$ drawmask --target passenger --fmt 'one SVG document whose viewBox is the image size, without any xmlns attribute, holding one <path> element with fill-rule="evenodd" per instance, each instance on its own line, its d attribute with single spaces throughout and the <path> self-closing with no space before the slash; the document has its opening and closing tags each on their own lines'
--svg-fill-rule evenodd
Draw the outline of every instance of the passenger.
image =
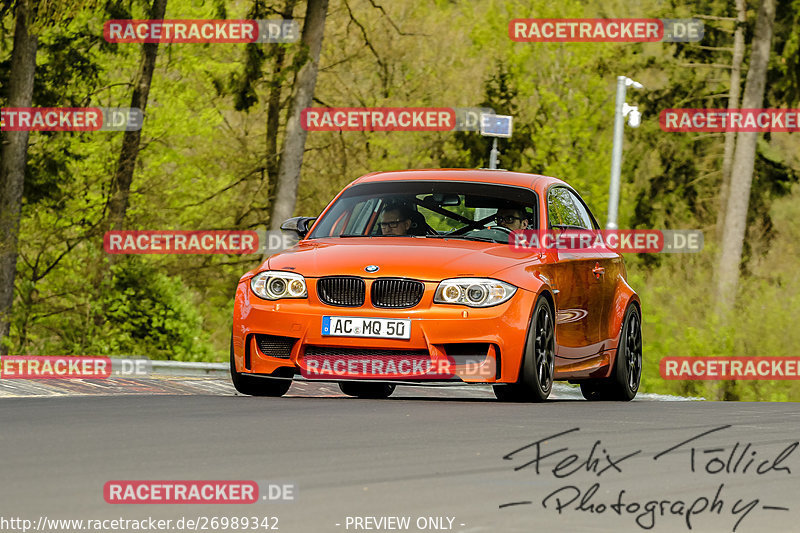
<svg viewBox="0 0 800 533">
<path fill-rule="evenodd" d="M 507 207 L 498 209 L 495 219 L 499 225 L 513 231 L 528 229 L 529 225 L 529 222 L 524 208 Z"/>
</svg>

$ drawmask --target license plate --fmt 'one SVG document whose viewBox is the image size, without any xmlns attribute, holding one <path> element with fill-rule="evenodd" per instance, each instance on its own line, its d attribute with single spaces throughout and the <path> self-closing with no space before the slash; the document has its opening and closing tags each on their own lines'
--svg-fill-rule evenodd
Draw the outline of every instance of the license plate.
<svg viewBox="0 0 800 533">
<path fill-rule="evenodd" d="M 322 336 L 329 336 L 360 337 L 403 339 L 410 339 L 411 319 L 397 319 L 358 317 L 323 316 L 322 325 Z"/>
</svg>

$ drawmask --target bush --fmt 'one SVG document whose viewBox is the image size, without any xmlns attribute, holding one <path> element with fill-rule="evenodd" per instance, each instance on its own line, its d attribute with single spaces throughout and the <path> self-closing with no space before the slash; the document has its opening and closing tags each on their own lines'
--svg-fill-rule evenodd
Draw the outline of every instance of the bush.
<svg viewBox="0 0 800 533">
<path fill-rule="evenodd" d="M 195 296 L 183 283 L 180 278 L 168 276 L 140 258 L 134 257 L 112 267 L 113 277 L 112 288 L 101 301 L 105 323 L 103 328 L 107 333 L 103 342 L 106 346 L 104 352 L 122 355 L 143 355 L 153 359 L 170 359 L 188 361 L 210 360 L 212 351 L 204 335 L 202 318 L 194 302 Z"/>
</svg>

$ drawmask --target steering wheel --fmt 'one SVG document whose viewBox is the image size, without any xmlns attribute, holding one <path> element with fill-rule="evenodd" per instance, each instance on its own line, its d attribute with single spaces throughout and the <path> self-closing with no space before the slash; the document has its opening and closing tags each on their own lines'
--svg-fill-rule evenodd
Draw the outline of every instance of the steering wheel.
<svg viewBox="0 0 800 533">
<path fill-rule="evenodd" d="M 503 226 L 492 226 L 486 229 L 496 230 L 498 230 L 502 231 L 506 233 L 510 236 L 513 232 L 515 230 L 512 230 Z"/>
</svg>

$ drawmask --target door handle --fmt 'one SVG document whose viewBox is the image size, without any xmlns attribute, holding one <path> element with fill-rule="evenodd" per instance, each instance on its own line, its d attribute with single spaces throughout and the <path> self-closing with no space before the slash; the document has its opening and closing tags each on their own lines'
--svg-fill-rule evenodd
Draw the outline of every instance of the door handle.
<svg viewBox="0 0 800 533">
<path fill-rule="evenodd" d="M 605 272 L 605 268 L 600 266 L 598 261 L 592 271 L 596 279 L 600 279 L 601 276 L 604 276 Z"/>
</svg>

